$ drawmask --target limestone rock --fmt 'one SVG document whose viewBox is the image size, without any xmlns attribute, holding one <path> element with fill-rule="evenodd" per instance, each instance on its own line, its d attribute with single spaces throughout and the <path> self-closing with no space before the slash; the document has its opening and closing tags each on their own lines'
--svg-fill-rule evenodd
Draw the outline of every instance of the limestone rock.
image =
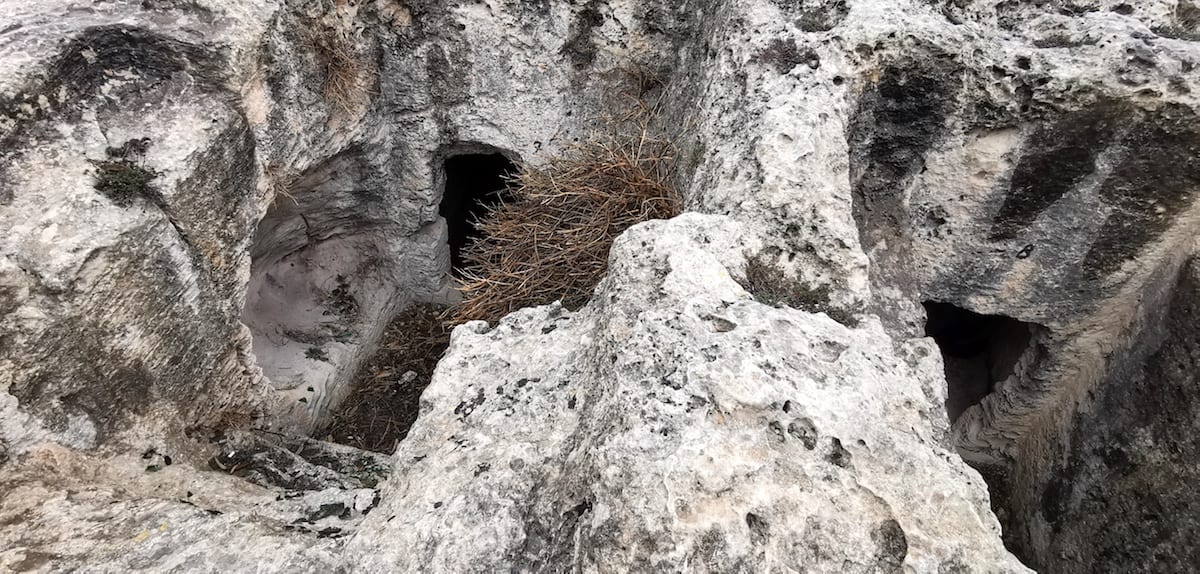
<svg viewBox="0 0 1200 574">
<path fill-rule="evenodd" d="M 222 572 L 254 570 L 268 572 L 324 571 L 334 567 L 345 537 L 379 502 L 378 490 L 362 486 L 362 479 L 390 467 L 387 457 L 365 453 L 348 457 L 335 445 L 327 448 L 311 440 L 303 445 L 286 445 L 309 459 L 296 462 L 278 457 L 271 461 L 240 458 L 231 466 L 202 471 L 186 463 L 186 452 L 156 453 L 101 459 L 53 446 L 39 446 L 8 467 L 1 484 L 6 495 L 0 502 L 0 562 L 6 569 L 23 572 L 93 571 Z M 271 441 L 241 440 L 241 448 L 264 450 Z M 268 477 L 261 487 L 249 481 Z M 365 467 L 359 459 L 364 456 L 373 459 Z"/>
<path fill-rule="evenodd" d="M 1008 546 L 1030 567 L 1066 572 L 1188 569 L 1196 561 L 1190 539 L 1196 470 L 1193 300 L 1200 177 L 1200 10 L 1194 0 L 613 0 L 516 2 L 444 0 L 155 0 L 103 2 L 0 0 L 0 491 L 0 569 L 201 571 L 296 570 L 631 570 L 1022 571 L 1001 543 L 988 489 Z M 693 214 L 632 229 L 612 252 L 612 272 L 585 309 L 528 308 L 493 326 L 463 325 L 425 397 L 418 425 L 393 459 L 312 442 L 395 312 L 415 303 L 451 300 L 449 228 L 440 213 L 449 157 L 486 152 L 536 164 L 610 118 L 629 92 L 655 97 L 679 142 L 678 183 Z M 748 254 L 768 259 L 799 285 L 830 294 L 829 314 L 860 321 L 852 328 L 820 314 L 765 306 L 739 285 Z"/>
<path fill-rule="evenodd" d="M 826 317 L 760 304 L 735 281 L 746 245 L 745 230 L 721 217 L 685 215 L 670 221 L 637 225 L 614 244 L 611 270 L 588 307 L 574 315 L 555 305 L 518 312 L 491 329 L 479 322 L 461 326 L 423 399 L 421 418 L 396 454 L 396 473 L 385 488 L 383 505 L 367 519 L 345 554 L 345 564 L 371 571 L 384 569 L 480 572 L 511 568 L 533 571 L 656 571 L 675 568 L 715 572 L 813 568 L 832 571 L 1024 571 L 1000 544 L 981 478 L 948 450 L 937 350 L 925 341 L 894 350 L 876 320 L 853 331 Z"/>
</svg>

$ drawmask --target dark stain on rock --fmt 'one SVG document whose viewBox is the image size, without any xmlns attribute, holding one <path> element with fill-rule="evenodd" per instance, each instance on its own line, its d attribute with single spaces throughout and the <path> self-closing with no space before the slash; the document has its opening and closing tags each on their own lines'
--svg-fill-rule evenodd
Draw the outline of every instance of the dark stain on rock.
<svg viewBox="0 0 1200 574">
<path fill-rule="evenodd" d="M 211 9 L 200 4 L 194 0 L 142 0 L 141 5 L 143 9 L 158 11 L 176 11 L 187 14 L 193 15 L 206 24 L 210 24 L 215 20 L 217 16 Z"/>
<path fill-rule="evenodd" d="M 478 389 L 475 397 L 471 399 L 462 402 L 454 409 L 454 414 L 459 415 L 460 420 L 465 420 L 474 410 L 485 402 L 486 398 L 482 389 Z"/>
<path fill-rule="evenodd" d="M 732 331 L 737 328 L 737 324 L 727 319 L 718 316 L 707 314 L 702 317 L 702 319 L 709 323 L 710 327 L 717 333 L 726 333 Z"/>
<path fill-rule="evenodd" d="M 146 410 L 153 398 L 152 386 L 154 377 L 140 360 L 134 358 L 127 364 L 116 364 L 106 373 L 108 377 L 103 388 L 82 388 L 75 392 L 61 396 L 59 400 L 67 410 L 85 414 L 96 426 L 99 432 L 96 440 L 102 440 L 107 433 L 120 430 L 128 414 Z"/>
<path fill-rule="evenodd" d="M 1175 10 L 1173 21 L 1169 24 L 1155 27 L 1152 30 L 1161 36 L 1183 40 L 1200 41 L 1200 6 L 1192 0 L 1179 0 Z"/>
<path fill-rule="evenodd" d="M 908 548 L 906 536 L 900 524 L 895 519 L 889 519 L 880 524 L 876 529 L 871 532 L 871 538 L 875 542 L 877 549 L 875 557 L 876 561 L 874 572 L 887 573 L 902 571 Z"/>
<path fill-rule="evenodd" d="M 564 524 L 569 524 L 573 528 L 580 518 L 591 511 L 593 506 L 590 499 L 586 499 L 573 507 L 567 511 L 563 513 Z"/>
<path fill-rule="evenodd" d="M 288 450 L 261 442 L 252 444 L 223 445 L 222 449 L 208 461 L 209 468 L 215 471 L 223 472 L 243 478 L 252 483 L 269 488 L 280 488 L 290 491 L 317 491 L 330 487 L 330 482 L 322 478 L 321 474 L 314 474 L 311 466 Z M 337 515 L 343 512 L 345 506 L 339 503 L 335 513 L 329 508 L 318 512 L 333 512 L 309 520 L 314 521 L 326 516 Z"/>
<path fill-rule="evenodd" d="M 237 297 L 234 285 L 239 284 L 239 280 L 223 281 L 215 278 L 220 274 L 235 275 L 239 272 L 235 268 L 222 269 L 218 261 L 204 254 L 213 252 L 197 244 L 198 239 L 208 245 L 235 245 L 241 238 L 253 234 L 251 221 L 213 221 L 209 214 L 253 197 L 253 188 L 257 179 L 257 157 L 253 133 L 244 118 L 239 115 L 226 130 L 222 130 L 211 146 L 193 156 L 197 169 L 176 185 L 175 196 L 189 199 L 169 201 L 159 193 L 149 194 L 147 198 L 160 212 L 173 228 L 184 245 L 192 262 L 212 279 L 211 286 L 231 285 L 218 295 L 229 299 Z M 212 224 L 201 226 L 196 224 L 210 221 Z"/>
<path fill-rule="evenodd" d="M 111 101 L 119 101 L 170 81 L 178 74 L 184 74 L 202 90 L 220 92 L 227 67 L 219 56 L 201 46 L 186 43 L 140 28 L 124 25 L 107 25 L 90 28 L 68 42 L 47 65 L 44 79 L 30 83 L 15 94 L 0 97 L 0 117 L 12 122 L 13 127 L 0 137 L 0 182 L 11 178 L 5 172 L 23 150 L 32 147 L 21 143 L 32 138 L 44 137 L 51 138 L 59 137 L 48 120 L 63 119 L 70 121 L 78 120 L 83 109 L 107 87 L 103 97 Z M 8 184 L 0 184 L 0 206 L 12 201 L 12 191 Z M 113 83 L 112 79 L 130 71 L 135 75 L 130 81 Z M 50 104 L 48 108 L 39 105 L 39 97 L 45 97 Z"/>
<path fill-rule="evenodd" d="M 344 535 L 345 533 L 342 529 L 335 527 L 326 527 L 316 532 L 317 538 L 338 538 Z"/>
<path fill-rule="evenodd" d="M 750 532 L 752 544 L 759 545 L 765 544 L 770 538 L 770 527 L 767 521 L 755 513 L 747 513 L 745 516 L 745 521 Z"/>
<path fill-rule="evenodd" d="M 641 27 L 647 32 L 662 35 L 679 49 L 686 49 L 688 42 L 702 34 L 698 29 L 704 16 L 698 16 L 697 12 L 710 15 L 712 11 L 711 6 L 680 2 L 668 3 L 639 2 L 635 6 L 634 17 L 641 23 Z"/>
<path fill-rule="evenodd" d="M 308 522 L 316 522 L 324 518 L 331 517 L 337 517 L 341 519 L 349 518 L 351 511 L 344 503 L 335 503 L 321 504 L 318 509 L 313 510 L 306 515 L 304 520 Z"/>
<path fill-rule="evenodd" d="M 691 565 L 700 571 L 717 572 L 750 572 L 755 570 L 748 565 L 746 557 L 734 555 L 724 534 L 715 527 L 701 536 L 693 548 L 692 555 L 685 559 L 687 564 Z"/>
<path fill-rule="evenodd" d="M 826 32 L 840 25 L 847 15 L 849 11 L 846 0 L 772 0 L 787 16 L 789 16 L 797 27 L 806 32 Z"/>
<path fill-rule="evenodd" d="M 1182 106 L 1173 105 L 1148 114 L 1135 124 L 1123 142 L 1124 154 L 1100 187 L 1101 200 L 1112 210 L 1085 258 L 1083 268 L 1087 278 L 1103 277 L 1119 269 L 1123 263 L 1135 257 L 1145 245 L 1155 240 L 1171 226 L 1178 214 L 1191 206 L 1196 192 L 1200 187 L 1200 126 L 1194 112 Z"/>
<path fill-rule="evenodd" d="M 27 378 L 18 378 L 10 391 L 27 412 L 34 413 L 47 420 L 55 431 L 66 430 L 67 414 L 84 415 L 96 426 L 97 442 L 103 442 L 108 435 L 124 428 L 130 415 L 148 410 L 154 398 L 154 384 L 157 378 L 142 360 L 123 349 L 104 345 L 103 341 L 119 340 L 117 333 L 105 326 L 87 322 L 74 324 L 63 322 L 60 329 L 48 329 L 35 345 L 42 357 L 52 358 L 71 357 L 66 360 L 41 362 L 30 370 Z M 190 361 L 186 367 L 195 367 Z"/>
<path fill-rule="evenodd" d="M 379 491 L 375 491 L 373 495 L 372 499 L 368 506 L 362 510 L 362 515 L 366 516 L 379 505 L 382 500 L 382 496 Z"/>
<path fill-rule="evenodd" d="M 1072 492 L 1072 485 L 1071 476 L 1060 474 L 1051 479 L 1046 485 L 1043 490 L 1040 503 L 1041 512 L 1046 521 L 1056 528 L 1068 511 Z"/>
<path fill-rule="evenodd" d="M 429 47 L 426 59 L 426 70 L 429 80 L 429 91 L 430 97 L 434 104 L 441 107 L 447 107 L 466 102 L 470 94 L 470 80 L 471 68 L 464 58 L 454 56 L 458 54 L 447 54 L 446 50 L 439 44 L 434 44 Z"/>
<path fill-rule="evenodd" d="M 820 68 L 820 58 L 812 49 L 800 49 L 795 40 L 791 38 L 784 39 L 776 38 L 754 56 L 754 60 L 771 66 L 780 74 L 787 74 L 797 66 L 804 64 L 814 70 Z"/>
<path fill-rule="evenodd" d="M 589 496 L 585 498 L 573 506 L 557 515 L 539 516 L 530 507 L 524 530 L 525 541 L 511 558 L 515 571 L 564 572 L 569 571 L 577 554 L 576 541 L 585 536 L 591 529 L 585 518 L 592 512 L 593 502 Z"/>
<path fill-rule="evenodd" d="M 876 235 L 890 237 L 907 227 L 908 219 L 902 200 L 904 186 L 925 167 L 925 155 L 946 133 L 946 117 L 950 110 L 961 70 L 960 66 L 932 49 L 925 59 L 890 65 L 884 70 L 878 81 L 868 86 L 858 103 L 849 130 L 854 215 L 866 246 L 874 244 Z"/>
<path fill-rule="evenodd" d="M 768 429 L 776 442 L 783 443 L 786 439 L 783 426 L 779 421 L 773 421 L 768 424 Z"/>
<path fill-rule="evenodd" d="M 802 417 L 793 420 L 789 425 L 787 430 L 789 435 L 801 441 L 805 448 L 810 451 L 816 449 L 818 434 L 816 427 L 810 419 L 806 417 Z"/>
<path fill-rule="evenodd" d="M 1133 450 L 1130 445 L 1116 444 L 1104 445 L 1104 447 L 1095 450 L 1091 453 L 1101 460 L 1108 471 L 1119 477 L 1126 477 L 1136 470 L 1138 466 L 1132 455 Z"/>
<path fill-rule="evenodd" d="M 576 15 L 570 27 L 568 39 L 561 49 L 561 53 L 568 57 L 573 67 L 580 69 L 589 67 L 594 63 L 597 52 L 597 48 L 592 37 L 594 29 L 603 25 L 604 17 L 599 8 L 599 0 L 591 0 Z"/>
<path fill-rule="evenodd" d="M 837 437 L 831 438 L 829 449 L 825 457 L 827 461 L 841 468 L 850 468 L 852 460 L 851 453 L 844 448 L 841 442 Z"/>
<path fill-rule="evenodd" d="M 1184 267 L 1168 301 L 1158 303 L 1157 319 L 1152 320 L 1124 364 L 1116 363 L 1107 379 L 1096 385 L 1095 403 L 1077 413 L 1065 445 L 1067 450 L 1053 456 L 1059 461 L 1042 484 L 1030 486 L 1028 494 L 1014 488 L 1013 495 L 1027 497 L 1011 506 L 1010 518 L 1004 523 L 1006 536 L 1016 535 L 1010 546 L 1029 567 L 1046 572 L 1191 572 L 1200 561 L 1200 547 L 1193 543 L 1200 531 L 1200 464 L 1200 433 L 1195 431 L 1200 417 L 1200 394 L 1195 373 L 1200 372 L 1200 273 L 1194 260 Z M 1041 519 L 1053 528 L 1033 528 Z M 1077 552 L 1084 545 L 1093 551 Z"/>
<path fill-rule="evenodd" d="M 1009 183 L 1009 190 L 992 224 L 991 240 L 1011 239 L 1034 222 L 1037 216 L 1060 199 L 1089 175 L 1095 172 L 1097 156 L 1110 145 L 1115 134 L 1127 117 L 1128 113 L 1115 104 L 1105 104 L 1082 111 L 1066 114 L 1056 121 L 1044 123 L 1038 126 L 1022 150 Z"/>
<path fill-rule="evenodd" d="M 124 95 L 140 92 L 171 79 L 176 73 L 188 73 L 192 80 L 218 92 L 225 77 L 223 62 L 216 54 L 196 45 L 188 44 L 145 29 L 118 24 L 91 28 L 70 40 L 48 65 L 46 77 L 39 85 L 31 86 L 18 95 L 21 100 L 36 102 L 37 96 L 45 96 L 52 102 L 61 102 L 77 112 L 83 108 L 86 101 L 99 94 L 101 88 L 107 86 L 105 98 L 118 99 Z M 12 106 L 20 102 L 3 102 L 0 113 L 18 120 L 22 114 Z M 110 82 L 118 72 L 132 72 L 137 76 L 129 83 L 115 85 Z"/>
<path fill-rule="evenodd" d="M 152 203 L 189 253 L 198 273 L 186 277 L 165 244 L 127 243 L 89 253 L 84 266 L 103 271 L 85 281 L 80 274 L 61 294 L 75 309 L 43 332 L 8 351 L 23 362 L 11 390 L 29 412 L 38 414 L 56 426 L 70 413 L 87 415 L 97 424 L 98 441 L 125 427 L 127 416 L 147 413 L 154 401 L 163 400 L 185 406 L 183 423 L 191 427 L 211 425 L 227 416 L 227 406 L 211 403 L 210 387 L 233 384 L 212 372 L 222 357 L 236 353 L 229 342 L 236 323 L 224 306 L 205 307 L 198 314 L 179 304 L 179 296 L 193 280 L 216 300 L 236 301 L 237 280 L 213 280 L 219 274 L 237 275 L 236 265 L 221 269 L 218 261 L 208 259 L 192 240 L 203 239 L 210 245 L 232 245 L 249 234 L 250 221 L 233 222 L 214 216 L 243 198 L 249 200 L 256 170 L 252 135 L 246 124 L 238 118 L 221 131 L 213 145 L 198 155 L 199 169 L 176 185 L 178 193 L 170 206 L 155 194 Z M 200 343 L 172 347 L 166 352 L 152 352 L 154 348 L 127 344 L 129 324 L 151 325 L 145 336 L 147 340 L 178 341 L 201 332 L 205 338 Z"/>
</svg>

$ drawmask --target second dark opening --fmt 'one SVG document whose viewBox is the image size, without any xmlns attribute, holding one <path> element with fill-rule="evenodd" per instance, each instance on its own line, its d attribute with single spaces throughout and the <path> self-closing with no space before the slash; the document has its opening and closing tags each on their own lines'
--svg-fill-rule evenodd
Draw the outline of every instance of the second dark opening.
<svg viewBox="0 0 1200 574">
<path fill-rule="evenodd" d="M 456 155 L 446 159 L 444 166 L 446 178 L 444 195 L 438 213 L 447 220 L 452 266 L 455 274 L 460 274 L 464 266 L 464 248 L 481 236 L 476 224 L 491 208 L 508 198 L 508 184 L 506 178 L 518 171 L 511 160 L 499 153 L 481 153 Z"/>
<path fill-rule="evenodd" d="M 926 335 L 934 338 L 943 355 L 948 386 L 946 410 L 952 423 L 966 410 L 979 403 L 994 390 L 995 385 L 1011 375 L 1017 362 L 1031 343 L 1034 325 L 1000 315 L 984 315 L 946 303 L 929 301 L 924 303 L 927 314 Z"/>
</svg>

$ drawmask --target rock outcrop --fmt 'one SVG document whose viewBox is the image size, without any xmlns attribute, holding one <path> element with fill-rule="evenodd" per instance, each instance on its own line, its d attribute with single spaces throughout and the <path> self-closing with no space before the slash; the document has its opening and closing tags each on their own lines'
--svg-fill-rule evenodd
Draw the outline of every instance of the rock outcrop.
<svg viewBox="0 0 1200 574">
<path fill-rule="evenodd" d="M 204 471 L 189 462 L 194 453 L 149 451 L 101 459 L 53 445 L 39 446 L 25 455 L 19 468 L 9 468 L 3 477 L 4 499 L 0 505 L 0 563 L 9 571 L 81 571 L 120 572 L 136 571 L 261 572 L 331 571 L 337 563 L 343 540 L 380 501 L 376 485 L 390 472 L 391 458 L 310 440 L 280 441 L 273 437 L 239 436 L 224 440 Z"/>
<path fill-rule="evenodd" d="M 0 0 L 0 413 L 0 566 L 17 570 L 620 570 L 1023 571 L 1024 565 L 1053 572 L 1186 570 L 1194 563 L 1196 489 L 1194 295 L 1200 161 L 1200 7 L 1192 0 L 739 0 L 735 1 L 157 0 L 101 2 Z M 679 137 L 678 179 L 691 214 L 634 228 L 616 243 L 608 276 L 585 309 L 526 308 L 494 326 L 462 325 L 423 400 L 417 425 L 392 459 L 303 438 L 322 429 L 391 316 L 413 303 L 450 301 L 450 229 L 439 215 L 449 158 L 483 151 L 535 163 L 566 148 L 609 115 L 628 91 L 662 100 L 663 121 Z M 751 255 L 781 268 L 784 280 L 828 295 L 823 314 L 769 306 L 739 285 Z"/>
<path fill-rule="evenodd" d="M 461 326 L 422 401 L 422 416 L 396 454 L 395 474 L 383 491 L 383 503 L 367 520 L 344 554 L 346 563 L 372 570 L 483 572 L 512 568 L 522 571 L 688 570 L 714 572 L 826 568 L 843 572 L 916 571 L 1023 571 L 1001 544 L 980 477 L 950 451 L 937 348 L 926 339 L 895 349 L 876 320 L 853 331 L 827 317 L 759 303 L 736 282 L 747 249 L 745 230 L 722 217 L 690 215 L 631 228 L 613 247 L 611 270 L 586 309 L 573 314 L 556 305 L 517 312 L 492 328 L 478 321 Z"/>
</svg>

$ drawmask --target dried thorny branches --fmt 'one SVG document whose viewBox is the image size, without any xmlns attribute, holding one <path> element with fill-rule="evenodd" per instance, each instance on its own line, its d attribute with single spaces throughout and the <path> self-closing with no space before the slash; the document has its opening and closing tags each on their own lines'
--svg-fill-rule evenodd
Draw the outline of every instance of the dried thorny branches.
<svg viewBox="0 0 1200 574">
<path fill-rule="evenodd" d="M 351 117 L 361 113 L 369 102 L 377 80 L 377 65 L 359 38 L 359 25 L 355 20 L 355 11 L 346 9 L 344 2 L 338 2 L 324 18 L 313 21 L 306 37 L 309 47 L 313 52 L 322 73 L 322 95 L 325 101 L 333 105 L 335 112 Z"/>
<path fill-rule="evenodd" d="M 403 311 L 389 325 L 383 334 L 381 346 L 356 376 L 351 394 L 338 409 L 328 430 L 331 439 L 340 443 L 372 451 L 391 453 L 398 441 L 404 438 L 417 416 L 420 395 L 432 378 L 433 370 L 449 343 L 449 328 L 441 319 L 441 308 L 425 305 L 418 305 Z"/>
<path fill-rule="evenodd" d="M 352 115 L 365 103 L 375 79 L 373 72 L 362 57 L 354 52 L 349 41 L 337 35 L 331 35 L 318 43 L 321 59 L 325 69 L 325 78 L 322 88 L 324 99 L 334 105 L 348 115 Z"/>
<path fill-rule="evenodd" d="M 483 236 L 466 248 L 462 304 L 453 311 L 452 323 L 479 320 L 494 322 L 512 311 L 561 299 L 568 308 L 577 308 L 589 300 L 592 290 L 607 270 L 608 253 L 614 239 L 632 225 L 644 221 L 671 217 L 678 214 L 682 203 L 671 182 L 675 147 L 673 141 L 653 134 L 649 125 L 651 108 L 643 107 L 624 119 L 637 130 L 632 136 L 598 135 L 569 149 L 565 154 L 536 167 L 524 166 L 513 182 L 512 200 L 496 207 L 478 224 Z"/>
</svg>

